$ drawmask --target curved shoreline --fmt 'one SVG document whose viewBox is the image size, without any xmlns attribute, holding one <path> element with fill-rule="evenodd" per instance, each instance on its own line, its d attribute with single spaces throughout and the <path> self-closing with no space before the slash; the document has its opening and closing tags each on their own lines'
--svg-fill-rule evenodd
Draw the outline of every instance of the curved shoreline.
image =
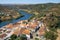
<svg viewBox="0 0 60 40">
<path fill-rule="evenodd" d="M 22 14 L 23 15 L 25 16 L 21 17 L 17 18 L 19 19 L 15 19 L 9 22 L 5 21 L 5 22 L 0 23 L 0 29 L 3 25 L 4 26 L 10 23 L 14 23 L 13 24 L 21 20 L 27 20 L 33 15 L 31 14 L 30 14 L 24 11 L 19 10 L 18 12 Z"/>
</svg>

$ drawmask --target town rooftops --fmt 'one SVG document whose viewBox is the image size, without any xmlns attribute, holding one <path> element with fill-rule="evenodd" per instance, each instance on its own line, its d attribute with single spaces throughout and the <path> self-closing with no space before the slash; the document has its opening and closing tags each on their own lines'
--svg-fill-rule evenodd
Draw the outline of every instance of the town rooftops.
<svg viewBox="0 0 60 40">
<path fill-rule="evenodd" d="M 39 25 L 36 23 L 31 23 L 30 27 L 34 29 Z"/>
<path fill-rule="evenodd" d="M 21 33 L 24 34 L 30 35 L 30 30 L 26 29 Z"/>
<path fill-rule="evenodd" d="M 13 34 L 19 35 L 20 34 L 28 34 L 29 35 L 30 34 L 30 30 L 23 28 L 16 28 L 13 32 Z"/>
<path fill-rule="evenodd" d="M 13 24 L 9 23 L 11 24 L 5 25 L 7 26 L 5 27 L 10 29 L 14 27 Z"/>
</svg>

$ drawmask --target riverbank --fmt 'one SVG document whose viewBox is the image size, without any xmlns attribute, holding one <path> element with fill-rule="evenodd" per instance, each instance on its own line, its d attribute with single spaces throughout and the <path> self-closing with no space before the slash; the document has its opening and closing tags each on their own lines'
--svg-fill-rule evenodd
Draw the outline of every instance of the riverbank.
<svg viewBox="0 0 60 40">
<path fill-rule="evenodd" d="M 22 14 L 22 16 L 16 19 L 11 20 L 9 21 L 5 21 L 0 23 L 0 27 L 1 27 L 10 23 L 15 23 L 21 20 L 28 20 L 32 15 L 24 11 L 18 10 L 20 11 L 18 12 Z"/>
<path fill-rule="evenodd" d="M 10 21 L 14 19 L 16 19 L 23 16 L 22 14 L 18 13 L 17 14 L 15 13 L 17 15 L 10 14 L 12 15 L 7 16 L 7 15 L 0 16 L 0 20 L 3 22 L 6 21 Z"/>
</svg>

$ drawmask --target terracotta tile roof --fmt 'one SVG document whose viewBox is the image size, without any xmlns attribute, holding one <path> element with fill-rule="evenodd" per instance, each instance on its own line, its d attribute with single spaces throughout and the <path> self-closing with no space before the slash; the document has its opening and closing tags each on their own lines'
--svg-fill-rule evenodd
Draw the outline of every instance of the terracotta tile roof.
<svg viewBox="0 0 60 40">
<path fill-rule="evenodd" d="M 20 24 L 21 27 L 26 27 L 28 25 L 24 24 Z"/>
<path fill-rule="evenodd" d="M 23 28 L 18 28 L 14 30 L 13 33 L 14 34 L 16 35 L 21 34 L 30 34 L 30 30 Z"/>
<path fill-rule="evenodd" d="M 38 24 L 36 23 L 31 23 L 30 27 L 32 28 L 36 28 Z"/>
<path fill-rule="evenodd" d="M 30 34 L 30 30 L 26 29 L 21 33 L 24 34 L 28 34 L 29 35 Z"/>
<path fill-rule="evenodd" d="M 21 28 L 16 28 L 13 32 L 13 34 L 17 35 L 21 33 L 20 32 Z"/>
<path fill-rule="evenodd" d="M 16 24 L 12 24 L 15 25 L 20 25 L 20 23 L 14 23 Z"/>
<path fill-rule="evenodd" d="M 14 27 L 13 24 L 9 24 L 5 27 L 8 28 L 13 28 Z"/>
<path fill-rule="evenodd" d="M 20 23 L 16 23 L 12 25 L 15 27 L 19 27 L 20 25 Z"/>
<path fill-rule="evenodd" d="M 21 35 L 22 33 L 25 29 L 26 28 L 21 28 L 20 33 Z"/>
</svg>

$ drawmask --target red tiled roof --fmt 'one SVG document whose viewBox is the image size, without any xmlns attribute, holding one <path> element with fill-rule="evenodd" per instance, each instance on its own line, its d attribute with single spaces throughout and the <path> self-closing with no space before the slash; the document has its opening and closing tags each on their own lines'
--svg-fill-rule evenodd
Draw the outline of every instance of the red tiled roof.
<svg viewBox="0 0 60 40">
<path fill-rule="evenodd" d="M 29 35 L 30 34 L 30 30 L 26 29 L 21 33 L 24 34 L 28 34 Z"/>
<path fill-rule="evenodd" d="M 36 28 L 37 27 L 37 23 L 34 23 L 29 26 L 32 28 Z"/>
<path fill-rule="evenodd" d="M 8 28 L 13 28 L 14 27 L 13 24 L 9 24 L 5 27 Z"/>
<path fill-rule="evenodd" d="M 21 28 L 18 28 L 14 30 L 13 33 L 13 34 L 17 35 L 21 33 L 20 32 Z"/>
</svg>

